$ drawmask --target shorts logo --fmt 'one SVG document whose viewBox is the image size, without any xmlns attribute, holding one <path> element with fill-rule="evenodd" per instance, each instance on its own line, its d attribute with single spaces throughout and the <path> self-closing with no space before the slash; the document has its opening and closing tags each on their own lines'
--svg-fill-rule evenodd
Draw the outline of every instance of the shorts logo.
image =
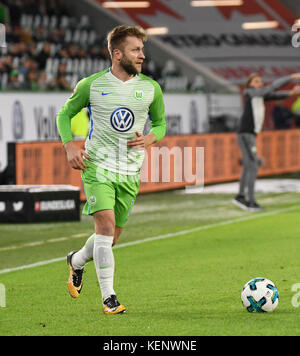
<svg viewBox="0 0 300 356">
<path fill-rule="evenodd" d="M 94 206 L 96 203 L 96 197 L 94 196 L 90 196 L 89 199 L 89 205 Z"/>
<path fill-rule="evenodd" d="M 122 132 L 126 132 L 131 129 L 134 123 L 134 116 L 133 112 L 129 109 L 124 107 L 117 108 L 119 109 L 114 110 L 112 114 L 111 113 L 110 121 L 113 128 L 117 131 Z"/>
</svg>

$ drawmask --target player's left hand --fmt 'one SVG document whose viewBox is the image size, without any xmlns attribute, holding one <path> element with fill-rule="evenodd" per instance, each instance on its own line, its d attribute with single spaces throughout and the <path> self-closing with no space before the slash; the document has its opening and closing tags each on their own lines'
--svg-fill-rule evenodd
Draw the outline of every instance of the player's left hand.
<svg viewBox="0 0 300 356">
<path fill-rule="evenodd" d="M 151 134 L 145 136 L 138 132 L 136 132 L 136 138 L 131 139 L 128 143 L 128 146 L 132 148 L 139 149 L 144 149 L 148 147 L 150 145 L 155 142 L 156 138 L 155 135 Z"/>
</svg>

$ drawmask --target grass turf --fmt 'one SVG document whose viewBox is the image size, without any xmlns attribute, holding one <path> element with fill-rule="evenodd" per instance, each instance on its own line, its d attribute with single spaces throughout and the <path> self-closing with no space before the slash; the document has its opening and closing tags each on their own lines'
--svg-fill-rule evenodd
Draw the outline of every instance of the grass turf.
<svg viewBox="0 0 300 356">
<path fill-rule="evenodd" d="M 101 335 L 105 336 L 122 335 L 141 336 L 252 335 L 300 335 L 299 310 L 292 305 L 291 301 L 294 294 L 291 290 L 292 285 L 300 282 L 298 252 L 300 248 L 300 227 L 298 223 L 300 210 L 299 195 L 294 193 L 259 195 L 259 202 L 266 207 L 265 212 L 247 213 L 231 205 L 228 195 L 183 195 L 176 193 L 167 192 L 140 196 L 119 245 L 114 251 L 116 263 L 115 286 L 120 302 L 126 306 L 127 314 L 107 317 L 102 312 L 99 290 L 93 263 L 87 264 L 82 294 L 77 301 L 69 297 L 66 287 L 68 272 L 65 260 L 38 267 L 0 274 L 0 282 L 6 287 L 6 308 L 0 308 L 0 335 Z M 92 230 L 92 219 L 85 218 L 76 223 L 0 225 L 0 269 L 8 268 L 66 255 L 69 251 L 80 247 Z M 280 297 L 278 308 L 272 313 L 250 314 L 242 306 L 240 297 L 241 289 L 248 280 L 260 276 L 269 278 L 278 286 Z M 190 229 L 196 229 L 201 226 L 210 227 L 172 237 L 121 247 L 122 243 L 134 241 Z M 86 232 L 86 237 L 77 237 Z"/>
</svg>

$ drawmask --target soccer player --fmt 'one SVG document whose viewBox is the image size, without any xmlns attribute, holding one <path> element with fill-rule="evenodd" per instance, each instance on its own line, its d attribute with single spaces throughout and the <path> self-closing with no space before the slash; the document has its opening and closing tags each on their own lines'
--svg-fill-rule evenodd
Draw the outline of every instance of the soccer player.
<svg viewBox="0 0 300 356">
<path fill-rule="evenodd" d="M 291 81 L 296 79 L 300 79 L 300 73 L 295 73 L 285 77 L 280 78 L 268 86 L 264 86 L 263 80 L 259 74 L 253 72 L 249 77 L 246 83 L 246 87 L 244 91 L 245 100 L 245 104 L 238 131 L 237 139 L 242 153 L 242 161 L 243 167 L 239 185 L 239 194 L 233 199 L 233 203 L 245 210 L 252 211 L 257 211 L 263 208 L 255 201 L 255 183 L 259 166 L 262 164 L 262 159 L 257 157 L 256 136 L 262 129 L 265 116 L 265 101 L 270 100 L 283 99 L 295 95 L 299 95 L 300 91 L 300 86 L 296 86 L 292 89 L 287 91 L 280 91 L 276 92 L 276 90 L 282 87 Z M 245 190 L 248 190 L 248 200 L 245 199 Z"/>
<path fill-rule="evenodd" d="M 82 289 L 82 274 L 84 266 L 89 261 L 93 259 L 102 296 L 103 310 L 105 314 L 116 314 L 125 312 L 125 307 L 118 302 L 113 286 L 114 268 L 115 264 L 112 246 L 116 244 L 125 225 L 138 193 L 140 181 L 140 172 L 146 148 L 165 137 L 166 127 L 164 105 L 162 92 L 158 83 L 145 75 L 141 74 L 142 66 L 145 57 L 143 52 L 144 42 L 147 38 L 145 32 L 141 27 L 121 25 L 113 29 L 107 36 L 108 48 L 112 62 L 111 68 L 90 76 L 79 81 L 70 97 L 60 111 L 57 117 L 57 123 L 59 132 L 66 151 L 68 161 L 73 169 L 80 169 L 87 201 L 82 212 L 93 216 L 95 232 L 79 251 L 73 251 L 68 254 L 67 260 L 70 270 L 68 285 L 69 292 L 72 297 L 77 298 Z M 84 107 L 88 107 L 90 115 L 90 128 L 84 150 L 76 146 L 72 140 L 70 125 L 71 118 Z M 144 127 L 150 114 L 151 129 L 148 135 L 142 135 Z"/>
</svg>

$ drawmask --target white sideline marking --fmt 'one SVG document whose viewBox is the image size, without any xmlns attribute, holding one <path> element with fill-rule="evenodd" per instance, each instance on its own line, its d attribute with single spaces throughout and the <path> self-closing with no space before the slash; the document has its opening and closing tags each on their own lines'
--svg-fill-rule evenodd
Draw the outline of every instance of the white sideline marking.
<svg viewBox="0 0 300 356">
<path fill-rule="evenodd" d="M 292 210 L 299 209 L 299 205 L 283 209 L 262 213 L 253 213 L 244 217 L 212 224 L 200 226 L 190 229 L 167 234 L 150 237 L 143 239 L 129 242 L 117 245 L 113 249 L 123 248 L 124 247 L 131 246 L 153 241 L 160 240 L 168 238 L 187 234 L 199 231 L 232 224 L 238 222 L 250 220 L 267 216 L 275 215 L 280 213 L 287 212 Z M 26 265 L 0 270 L 0 274 L 3 274 L 15 271 L 32 268 L 57 262 L 65 260 L 67 256 L 52 259 L 38 262 L 32 264 Z"/>
<path fill-rule="evenodd" d="M 12 268 L 8 268 L 6 269 L 0 270 L 0 274 L 3 274 L 14 271 L 18 271 L 21 270 L 35 267 L 45 265 L 56 262 L 61 261 L 67 258 L 66 257 L 65 255 L 64 257 L 54 258 L 54 259 L 42 261 L 27 265 L 20 266 Z"/>
<path fill-rule="evenodd" d="M 29 247 L 42 245 L 50 243 L 54 243 L 69 240 L 69 239 L 80 238 L 88 235 L 85 233 L 81 233 L 79 234 L 75 234 L 68 237 L 63 237 L 50 239 L 43 241 L 38 241 L 26 243 L 18 245 L 14 245 L 2 247 L 0 248 L 0 252 L 5 251 L 13 250 L 18 249 Z"/>
</svg>

